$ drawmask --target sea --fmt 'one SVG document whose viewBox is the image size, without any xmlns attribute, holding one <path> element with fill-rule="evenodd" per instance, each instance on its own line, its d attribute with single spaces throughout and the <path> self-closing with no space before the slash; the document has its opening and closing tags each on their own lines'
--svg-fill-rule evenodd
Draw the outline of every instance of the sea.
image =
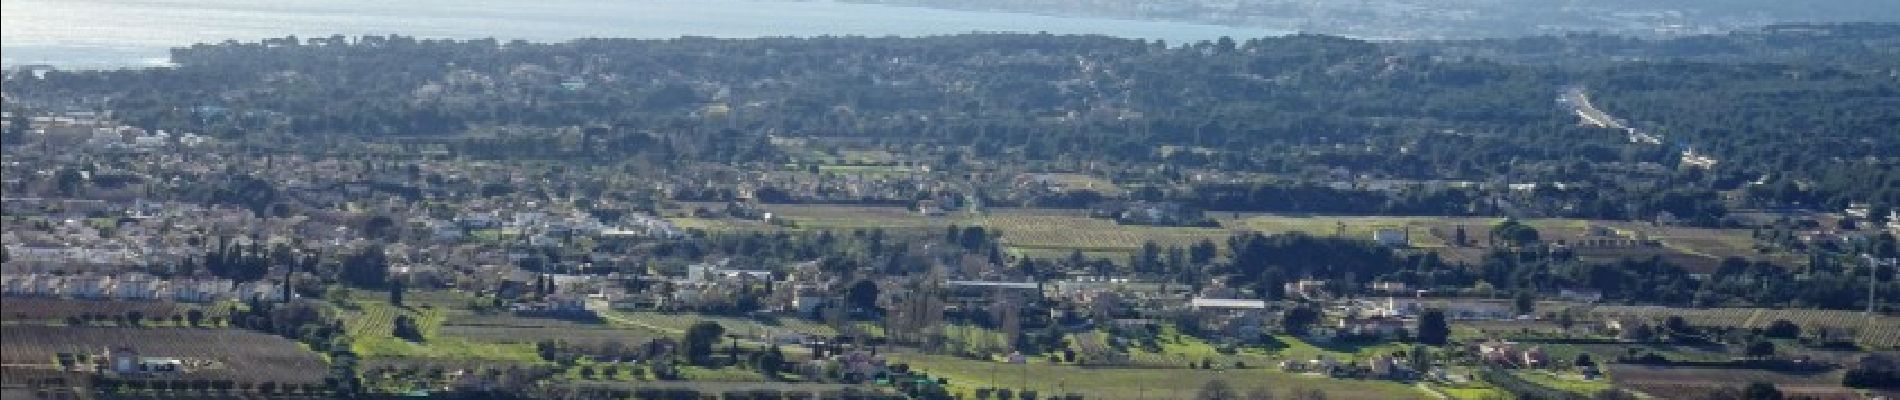
<svg viewBox="0 0 1900 400">
<path fill-rule="evenodd" d="M 524 40 L 553 43 L 579 38 L 671 38 L 690 36 L 733 38 L 839 36 L 923 36 L 983 32 L 1092 34 L 1183 43 L 1227 37 L 1242 38 L 1286 35 L 1285 31 L 1176 22 L 1067 17 L 1001 12 L 963 11 L 831 1 L 768 0 L 252 0 L 0 0 L 0 66 L 44 65 L 62 69 L 142 68 L 169 65 L 169 48 L 231 40 L 249 42 L 267 38 L 398 34 L 426 38 Z"/>
</svg>

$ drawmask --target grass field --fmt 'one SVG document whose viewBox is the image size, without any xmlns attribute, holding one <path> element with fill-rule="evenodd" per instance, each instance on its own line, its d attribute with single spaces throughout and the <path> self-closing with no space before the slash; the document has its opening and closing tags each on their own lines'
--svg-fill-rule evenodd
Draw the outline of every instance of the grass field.
<svg viewBox="0 0 1900 400">
<path fill-rule="evenodd" d="M 1521 370 L 1514 372 L 1517 376 L 1535 384 L 1584 396 L 1589 396 L 1601 391 L 1609 389 L 1613 386 L 1608 379 L 1585 380 L 1576 374 L 1562 373 L 1545 370 Z"/>
<path fill-rule="evenodd" d="M 695 323 L 702 321 L 716 322 L 726 329 L 728 335 L 751 337 L 757 337 L 769 332 L 792 332 L 820 336 L 832 336 L 837 334 L 837 330 L 818 322 L 792 318 L 782 318 L 766 320 L 695 314 L 647 312 L 643 311 L 616 311 L 605 314 L 608 319 L 618 323 L 649 327 L 668 334 L 677 335 L 682 334 Z"/>
<path fill-rule="evenodd" d="M 442 326 L 447 317 L 447 308 L 420 301 L 407 301 L 404 307 L 394 306 L 368 293 L 352 296 L 355 309 L 345 309 L 342 314 L 352 341 L 352 350 L 358 354 L 367 357 L 472 359 L 500 361 L 540 362 L 532 343 L 494 343 L 475 341 L 468 338 L 442 334 Z M 394 321 L 398 315 L 407 315 L 415 320 L 425 340 L 413 342 L 393 336 Z"/>
<path fill-rule="evenodd" d="M 1436 389 L 1453 399 L 1458 400 L 1500 400 L 1513 398 L 1510 393 L 1494 388 L 1478 386 L 1467 386 L 1445 387 L 1441 386 Z"/>
</svg>

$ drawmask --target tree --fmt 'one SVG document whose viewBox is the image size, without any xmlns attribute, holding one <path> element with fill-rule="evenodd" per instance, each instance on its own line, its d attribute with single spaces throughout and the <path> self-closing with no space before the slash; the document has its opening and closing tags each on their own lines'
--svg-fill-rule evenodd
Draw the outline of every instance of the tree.
<svg viewBox="0 0 1900 400">
<path fill-rule="evenodd" d="M 1742 394 L 1742 399 L 1747 400 L 1779 400 L 1783 399 L 1783 395 L 1776 386 L 1770 383 L 1762 382 L 1753 382 L 1743 389 Z"/>
<path fill-rule="evenodd" d="M 1573 363 L 1576 367 L 1581 368 L 1594 366 L 1595 364 L 1590 354 L 1586 352 L 1587 353 L 1579 353 L 1574 362 Z"/>
<path fill-rule="evenodd" d="M 1535 313 L 1535 305 L 1536 299 L 1529 291 L 1523 290 L 1519 290 L 1514 298 L 1514 308 L 1518 315 L 1531 315 Z"/>
<path fill-rule="evenodd" d="M 1463 247 L 1469 243 L 1468 239 L 1468 235 L 1464 225 L 1457 225 L 1454 235 L 1454 246 Z"/>
<path fill-rule="evenodd" d="M 1429 347 L 1422 345 L 1415 345 L 1411 348 L 1410 355 L 1410 365 L 1413 371 L 1420 374 L 1424 374 L 1430 371 L 1432 364 L 1432 355 Z"/>
<path fill-rule="evenodd" d="M 1688 323 L 1684 318 L 1678 315 L 1673 315 L 1665 319 L 1664 326 L 1665 330 L 1672 336 L 1690 336 L 1698 333 L 1695 328 Z"/>
<path fill-rule="evenodd" d="M 1771 338 L 1792 339 L 1799 337 L 1801 328 L 1793 322 L 1783 319 L 1778 319 L 1774 321 L 1764 330 L 1763 335 Z"/>
<path fill-rule="evenodd" d="M 1196 395 L 1196 399 L 1201 400 L 1239 400 L 1239 394 L 1228 384 L 1224 380 L 1218 379 L 1214 379 L 1205 383 L 1199 390 Z"/>
<path fill-rule="evenodd" d="M 851 286 L 847 294 L 847 298 L 851 305 L 861 310 L 870 311 L 877 309 L 877 302 L 880 291 L 875 282 L 868 280 L 861 280 Z"/>
<path fill-rule="evenodd" d="M 400 315 L 395 318 L 393 325 L 392 336 L 416 342 L 422 341 L 423 337 L 413 318 L 406 315 Z"/>
<path fill-rule="evenodd" d="M 687 331 L 683 340 L 684 351 L 689 361 L 697 365 L 709 365 L 714 348 L 724 334 L 725 328 L 716 322 L 708 321 L 701 321 L 691 326 Z"/>
<path fill-rule="evenodd" d="M 1274 397 L 1271 391 L 1265 387 L 1257 387 L 1248 391 L 1245 396 L 1245 400 L 1274 400 Z"/>
<path fill-rule="evenodd" d="M 1218 253 L 1218 247 L 1212 240 L 1204 238 L 1190 246 L 1189 251 L 1189 263 L 1196 265 L 1204 265 L 1212 262 L 1215 257 Z"/>
<path fill-rule="evenodd" d="M 371 238 L 384 239 L 392 239 L 396 236 L 395 221 L 388 216 L 382 215 L 378 215 L 367 219 L 364 224 L 363 229 L 364 235 Z"/>
<path fill-rule="evenodd" d="M 1592 395 L 1592 400 L 1637 400 L 1638 398 L 1634 395 L 1621 389 L 1612 388 L 1599 391 Z"/>
<path fill-rule="evenodd" d="M 1288 310 L 1283 317 L 1282 326 L 1290 333 L 1301 335 L 1305 334 L 1310 326 L 1319 322 L 1320 316 L 1320 312 L 1308 306 L 1299 306 Z"/>
<path fill-rule="evenodd" d="M 1539 231 L 1514 219 L 1507 219 L 1493 227 L 1490 237 L 1493 241 L 1501 241 L 1512 247 L 1523 247 L 1538 242 L 1540 238 Z"/>
<path fill-rule="evenodd" d="M 1294 389 L 1289 392 L 1289 398 L 1292 400 L 1326 400 L 1328 395 L 1321 389 L 1314 388 L 1312 389 Z"/>
<path fill-rule="evenodd" d="M 777 379 L 781 367 L 785 361 L 784 355 L 781 349 L 778 345 L 772 345 L 758 358 L 756 369 L 762 374 L 772 379 Z"/>
<path fill-rule="evenodd" d="M 1432 345 L 1443 345 L 1447 343 L 1450 333 L 1450 328 L 1444 311 L 1436 308 L 1423 311 L 1420 315 L 1416 333 L 1419 342 Z"/>
<path fill-rule="evenodd" d="M 393 280 L 390 285 L 389 294 L 389 301 L 393 306 L 400 307 L 404 307 L 403 300 L 405 288 L 402 280 Z"/>
<path fill-rule="evenodd" d="M 1868 354 L 1861 357 L 1853 368 L 1847 370 L 1843 377 L 1843 385 L 1848 387 L 1893 389 L 1900 388 L 1900 365 L 1890 356 L 1879 354 Z"/>
<path fill-rule="evenodd" d="M 348 283 L 361 287 L 379 287 L 384 284 L 388 274 L 387 260 L 382 246 L 373 244 L 365 247 L 362 251 L 347 258 L 343 263 L 339 278 Z"/>
<path fill-rule="evenodd" d="M 1746 354 L 1751 357 L 1762 358 L 1772 357 L 1776 351 L 1774 342 L 1763 340 L 1759 340 L 1750 344 L 1746 349 Z"/>
</svg>

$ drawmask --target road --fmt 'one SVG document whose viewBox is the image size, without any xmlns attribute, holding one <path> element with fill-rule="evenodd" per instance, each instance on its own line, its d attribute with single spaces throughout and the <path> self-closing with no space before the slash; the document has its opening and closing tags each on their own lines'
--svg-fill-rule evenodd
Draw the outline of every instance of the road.
<svg viewBox="0 0 1900 400">
<path fill-rule="evenodd" d="M 1629 127 L 1620 120 L 1595 107 L 1589 100 L 1586 90 L 1580 87 L 1572 87 L 1565 90 L 1561 97 L 1564 102 L 1572 107 L 1575 114 L 1579 116 L 1586 124 L 1594 126 L 1621 130 L 1627 133 L 1631 142 L 1658 145 L 1662 144 L 1661 137 Z"/>
</svg>

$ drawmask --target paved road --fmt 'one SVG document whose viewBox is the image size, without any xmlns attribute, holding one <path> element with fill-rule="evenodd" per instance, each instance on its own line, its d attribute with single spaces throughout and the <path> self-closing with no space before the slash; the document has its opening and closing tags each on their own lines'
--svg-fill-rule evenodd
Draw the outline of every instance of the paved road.
<svg viewBox="0 0 1900 400">
<path fill-rule="evenodd" d="M 1572 106 L 1575 113 L 1587 124 L 1595 126 L 1616 129 L 1625 131 L 1629 136 L 1629 140 L 1634 143 L 1661 144 L 1661 137 L 1629 127 L 1620 120 L 1595 107 L 1590 101 L 1585 90 L 1581 88 L 1571 88 L 1565 90 L 1562 97 L 1566 103 Z"/>
</svg>

